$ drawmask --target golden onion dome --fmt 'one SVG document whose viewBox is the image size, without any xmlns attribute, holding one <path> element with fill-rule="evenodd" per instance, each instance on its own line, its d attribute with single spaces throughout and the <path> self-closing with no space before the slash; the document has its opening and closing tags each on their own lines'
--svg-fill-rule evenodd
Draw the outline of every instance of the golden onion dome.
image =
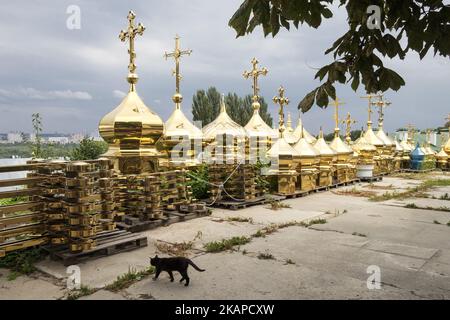
<svg viewBox="0 0 450 320">
<path fill-rule="evenodd" d="M 443 145 L 439 153 L 436 154 L 436 158 L 439 160 L 447 160 L 449 157 L 449 155 L 445 152 L 444 147 Z"/>
<path fill-rule="evenodd" d="M 398 152 L 404 152 L 405 150 L 401 144 L 396 140 L 394 140 L 395 147 L 395 151 Z"/>
<path fill-rule="evenodd" d="M 202 129 L 203 133 L 203 137 L 206 141 L 210 141 L 215 140 L 217 136 L 229 135 L 233 136 L 237 138 L 245 139 L 246 135 L 246 130 L 240 125 L 235 122 L 231 118 L 227 113 L 224 99 L 224 95 L 222 95 L 220 106 L 220 110 L 219 114 L 216 119 L 207 125 Z"/>
<path fill-rule="evenodd" d="M 337 154 L 336 153 L 326 142 L 323 137 L 323 133 L 321 129 L 320 132 L 319 137 L 314 145 L 313 145 L 315 149 L 316 149 L 320 156 L 334 156 Z"/>
<path fill-rule="evenodd" d="M 180 104 L 177 102 L 174 110 L 166 122 L 165 121 L 164 135 L 166 138 L 175 137 L 188 137 L 188 139 L 202 139 L 202 131 L 191 122 L 185 115 L 181 109 Z"/>
<path fill-rule="evenodd" d="M 450 136 L 446 143 L 444 147 L 444 151 L 448 154 L 450 154 Z"/>
<path fill-rule="evenodd" d="M 294 130 L 294 134 L 298 139 L 302 136 L 308 143 L 313 144 L 318 140 L 306 130 L 303 125 L 302 120 L 299 116 L 299 118 L 298 123 L 296 129 Z"/>
<path fill-rule="evenodd" d="M 266 137 L 275 138 L 278 136 L 278 132 L 270 127 L 261 117 L 259 112 L 260 108 L 260 103 L 256 101 L 252 103 L 253 110 L 253 114 L 251 118 L 248 123 L 244 127 L 249 137 Z"/>
<path fill-rule="evenodd" d="M 393 146 L 394 144 L 393 142 L 387 135 L 384 131 L 382 126 L 380 126 L 376 134 L 377 138 L 382 141 L 383 145 L 388 146 Z"/>
<path fill-rule="evenodd" d="M 147 156 L 158 155 L 155 144 L 163 134 L 164 126 L 162 119 L 154 112 L 149 109 L 140 98 L 132 85 L 129 92 L 118 106 L 113 110 L 102 118 L 99 124 L 99 132 L 102 138 L 111 146 L 105 156 L 119 156 L 123 154 L 137 153 L 142 156 Z"/>
<path fill-rule="evenodd" d="M 368 122 L 368 127 L 364 135 L 365 140 L 370 144 L 371 144 L 377 147 L 380 147 L 384 145 L 383 141 L 382 141 L 376 136 L 371 127 L 371 122 Z"/>
<path fill-rule="evenodd" d="M 429 144 L 425 144 L 423 148 L 425 152 L 425 154 L 430 155 L 435 155 L 436 153 L 430 146 Z"/>
<path fill-rule="evenodd" d="M 403 140 L 400 142 L 400 146 L 404 149 L 405 152 L 411 152 L 413 149 L 408 141 L 407 136 L 405 136 Z"/>
<path fill-rule="evenodd" d="M 320 155 L 318 151 L 309 143 L 307 141 L 303 136 L 303 134 L 301 134 L 300 138 L 297 142 L 293 147 L 298 153 L 300 157 L 310 158 L 312 157 L 316 157 Z"/>
<path fill-rule="evenodd" d="M 336 136 L 335 136 L 333 140 L 330 144 L 330 147 L 338 154 L 349 154 L 353 153 L 353 151 L 338 135 Z"/>
<path fill-rule="evenodd" d="M 290 157 L 298 158 L 300 156 L 296 149 L 295 149 L 288 143 L 284 137 L 283 133 L 272 146 L 268 151 L 267 155 L 271 158 Z"/>
<path fill-rule="evenodd" d="M 284 132 L 283 133 L 284 138 L 289 144 L 293 145 L 297 142 L 299 138 L 294 134 L 294 130 L 292 127 L 292 122 L 290 113 L 288 113 L 287 120 L 286 128 Z"/>
<path fill-rule="evenodd" d="M 357 139 L 352 146 L 352 149 L 358 152 L 365 151 L 376 151 L 376 147 L 373 145 L 367 142 L 367 141 L 364 137 L 363 133 L 362 132 L 360 138 Z"/>
</svg>

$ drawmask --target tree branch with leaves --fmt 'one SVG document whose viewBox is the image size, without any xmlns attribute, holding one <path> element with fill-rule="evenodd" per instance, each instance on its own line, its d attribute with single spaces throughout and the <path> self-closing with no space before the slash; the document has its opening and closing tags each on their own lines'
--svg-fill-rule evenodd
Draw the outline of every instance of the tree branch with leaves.
<svg viewBox="0 0 450 320">
<path fill-rule="evenodd" d="M 411 51 L 419 54 L 422 60 L 432 48 L 433 55 L 450 56 L 450 6 L 442 0 L 253 0 L 245 0 L 229 21 L 229 26 L 235 29 L 238 37 L 253 32 L 257 26 L 261 26 L 265 36 L 271 34 L 274 38 L 282 28 L 290 30 L 291 24 L 298 29 L 302 23 L 314 28 L 319 28 L 323 20 L 333 18 L 333 13 L 330 8 L 334 5 L 346 6 L 348 29 L 346 33 L 340 37 L 325 51 L 325 55 L 332 54 L 333 61 L 318 70 L 314 78 L 322 82 L 318 87 L 308 93 L 298 104 L 298 108 L 305 112 L 309 110 L 314 103 L 323 108 L 327 107 L 330 98 L 336 99 L 335 83 L 350 84 L 355 92 L 361 84 L 367 93 L 391 90 L 398 91 L 406 82 L 397 72 L 384 66 L 382 58 L 398 58 L 403 61 L 407 53 Z M 373 4 L 381 8 L 381 16 L 378 22 L 379 28 L 371 28 L 367 21 L 373 18 L 368 10 Z"/>
</svg>

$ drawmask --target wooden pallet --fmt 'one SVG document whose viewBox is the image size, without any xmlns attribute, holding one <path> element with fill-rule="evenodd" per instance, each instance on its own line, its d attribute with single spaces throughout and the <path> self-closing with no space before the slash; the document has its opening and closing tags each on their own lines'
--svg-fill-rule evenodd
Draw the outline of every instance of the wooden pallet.
<svg viewBox="0 0 450 320">
<path fill-rule="evenodd" d="M 205 216 L 210 215 L 210 211 L 207 208 L 203 209 L 197 209 L 193 211 L 186 212 L 178 210 L 163 210 L 164 216 L 159 219 L 153 219 L 145 221 L 141 221 L 137 218 L 124 216 L 124 219 L 129 223 L 121 222 L 117 222 L 116 225 L 119 229 L 122 229 L 131 232 L 139 232 L 154 229 L 163 226 L 167 226 L 174 223 L 181 222 Z"/>
<path fill-rule="evenodd" d="M 364 177 L 360 178 L 360 181 L 363 182 L 367 182 L 371 183 L 373 182 L 382 181 L 383 177 L 381 176 L 374 176 L 372 177 Z"/>
<path fill-rule="evenodd" d="M 322 187 L 318 187 L 313 190 L 313 192 L 322 192 L 327 191 L 329 190 L 329 186 L 320 186 Z"/>
<path fill-rule="evenodd" d="M 113 231 L 100 233 L 94 238 L 97 243 L 96 248 L 78 253 L 71 253 L 66 245 L 54 246 L 44 246 L 44 249 L 49 253 L 52 260 L 62 261 L 65 266 L 76 264 L 88 260 L 111 255 L 136 249 L 147 246 L 147 236 L 135 235 L 130 232 L 123 230 L 115 230 Z"/>
<path fill-rule="evenodd" d="M 288 199 L 303 197 L 307 196 L 308 195 L 313 192 L 315 191 L 313 190 L 309 190 L 311 191 L 296 191 L 295 193 L 291 194 L 284 194 L 283 196 L 287 198 Z"/>
<path fill-rule="evenodd" d="M 403 172 L 408 173 L 427 173 L 435 171 L 435 169 L 430 169 L 420 170 L 408 169 L 404 169 Z"/>
<path fill-rule="evenodd" d="M 223 208 L 233 210 L 237 210 L 246 208 L 251 206 L 267 204 L 273 201 L 279 201 L 287 198 L 287 196 L 285 195 L 272 195 L 270 196 L 263 196 L 257 197 L 253 199 L 242 201 L 224 200 L 220 200 L 216 201 L 213 205 L 215 207 Z"/>
</svg>

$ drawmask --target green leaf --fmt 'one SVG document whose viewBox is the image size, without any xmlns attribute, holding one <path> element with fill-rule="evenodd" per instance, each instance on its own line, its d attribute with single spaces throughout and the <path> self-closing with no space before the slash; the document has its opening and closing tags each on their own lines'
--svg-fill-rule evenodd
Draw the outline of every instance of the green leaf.
<svg viewBox="0 0 450 320">
<path fill-rule="evenodd" d="M 307 94 L 298 105 L 298 110 L 299 108 L 302 112 L 306 112 L 311 109 L 312 105 L 313 105 L 318 87 Z"/>
</svg>

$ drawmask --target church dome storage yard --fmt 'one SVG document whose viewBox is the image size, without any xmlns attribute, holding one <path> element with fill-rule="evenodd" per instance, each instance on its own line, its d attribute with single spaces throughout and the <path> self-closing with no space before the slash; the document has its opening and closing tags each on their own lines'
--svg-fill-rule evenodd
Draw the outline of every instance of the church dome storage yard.
<svg viewBox="0 0 450 320">
<path fill-rule="evenodd" d="M 127 81 L 128 91 L 118 106 L 101 118 L 98 124 L 98 132 L 109 147 L 100 158 L 80 161 L 32 159 L 25 164 L 0 167 L 0 173 L 25 172 L 25 178 L 0 180 L 0 199 L 18 197 L 24 200 L 17 204 L 0 204 L 0 258 L 28 248 L 40 248 L 46 251 L 54 263 L 68 266 L 101 257 L 116 255 L 131 258 L 133 253 L 153 245 L 153 239 L 144 232 L 155 231 L 158 236 L 169 234 L 186 226 L 186 234 L 191 234 L 193 221 L 211 218 L 214 224 L 233 222 L 231 232 L 220 229 L 219 235 L 234 240 L 241 223 L 248 222 L 253 229 L 267 217 L 263 214 L 258 218 L 258 210 L 270 208 L 280 210 L 280 221 L 290 210 L 279 206 L 286 201 L 295 208 L 307 206 L 319 195 L 364 197 L 366 193 L 375 199 L 384 195 L 376 193 L 378 183 L 398 177 L 405 179 L 419 175 L 446 174 L 450 169 L 450 138 L 441 133 L 441 145 L 434 144 L 432 131 L 427 131 L 423 140 L 411 124 L 402 136 L 387 133 L 383 125 L 391 120 L 385 114 L 386 108 L 401 108 L 388 102 L 385 94 L 368 92 L 366 96 L 344 103 L 337 95 L 324 112 L 322 123 L 309 122 L 296 113 L 284 111 L 290 102 L 288 97 L 290 92 L 299 89 L 280 86 L 278 92 L 261 92 L 259 84 L 272 76 L 270 67 L 260 67 L 256 57 L 249 57 L 251 69 L 235 77 L 242 81 L 251 80 L 251 114 L 247 123 L 239 123 L 231 117 L 231 106 L 222 94 L 215 119 L 203 126 L 192 120 L 182 94 L 181 59 L 187 63 L 194 51 L 181 49 L 179 36 L 175 36 L 175 49 L 163 56 L 175 63 L 175 89 L 172 97 L 162 103 L 172 110 L 166 121 L 137 93 L 151 76 L 137 72 L 141 54 L 140 43 L 149 31 L 137 19 L 135 12 L 129 11 L 127 28 L 119 33 L 119 39 L 126 44 L 129 55 Z M 188 247 L 182 250 L 172 243 L 156 242 L 155 251 L 172 254 L 175 247 L 181 251 L 199 249 L 192 245 L 200 236 L 211 237 L 207 228 L 200 228 L 193 242 L 183 242 Z M 261 110 L 262 94 L 274 96 L 270 103 L 277 108 L 277 124 L 273 126 L 265 121 Z M 356 121 L 351 116 L 351 104 L 359 105 L 367 103 L 368 122 L 359 130 L 351 130 Z M 323 217 L 289 223 L 307 228 L 314 223 L 325 223 L 332 212 Z M 267 226 L 246 237 L 246 242 L 271 234 Z M 325 135 L 321 127 L 334 124 L 334 134 Z M 240 216 L 232 212 L 248 212 L 254 207 L 251 216 Z M 364 240 L 354 224 L 353 234 Z M 214 252 L 210 245 L 205 244 L 203 251 Z M 336 204 L 334 216 L 342 214 Z M 189 82 L 190 75 L 187 71 L 183 80 Z M 346 118 L 340 117 L 345 104 Z M 315 211 L 322 211 L 326 200 Z M 319 126 L 321 131 L 315 132 L 310 129 Z M 397 188 L 393 184 L 381 188 Z M 3 192 L 3 187 L 15 187 Z M 357 188 L 367 188 L 357 194 Z M 258 259 L 264 259 L 263 254 L 259 252 Z"/>
</svg>

